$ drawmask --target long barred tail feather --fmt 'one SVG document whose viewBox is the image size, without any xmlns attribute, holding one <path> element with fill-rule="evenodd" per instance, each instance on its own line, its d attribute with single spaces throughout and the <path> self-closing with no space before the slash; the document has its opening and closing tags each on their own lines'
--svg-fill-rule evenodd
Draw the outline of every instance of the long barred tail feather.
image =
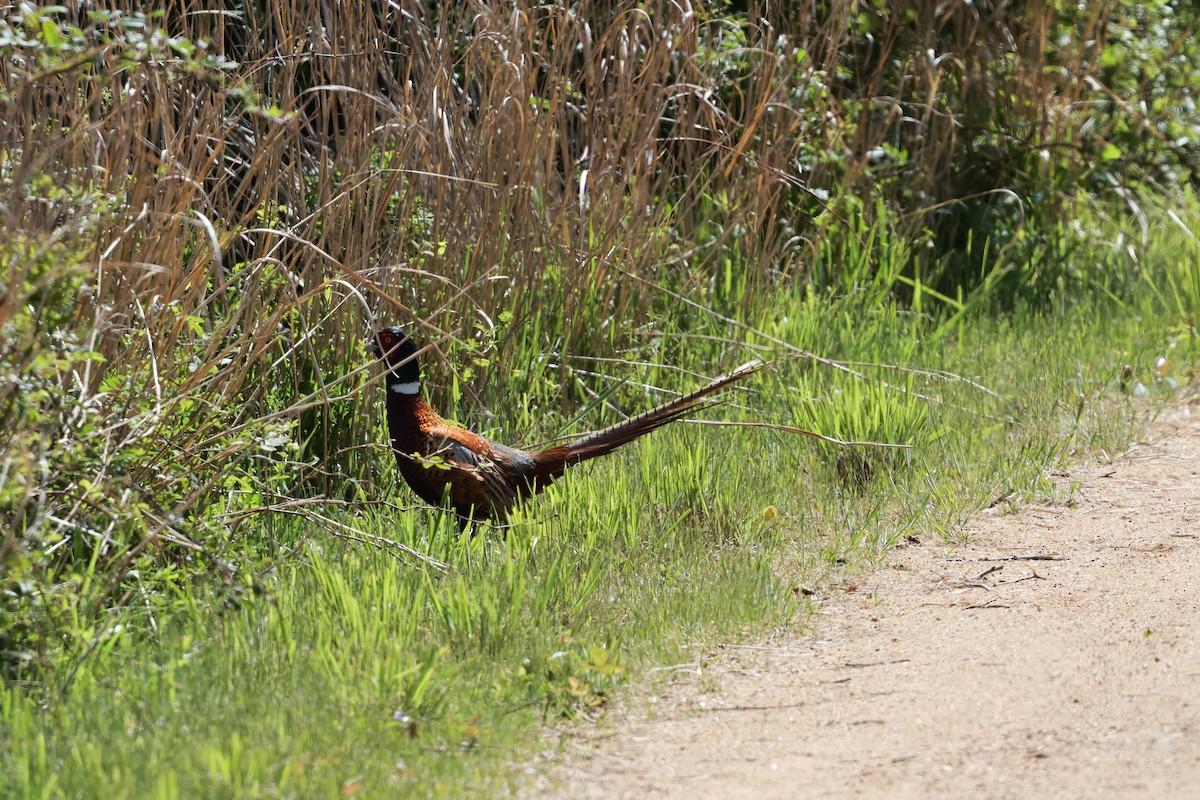
<svg viewBox="0 0 1200 800">
<path fill-rule="evenodd" d="M 562 446 L 552 448 L 541 452 L 556 459 L 562 456 L 564 465 L 569 465 L 610 453 L 617 448 L 670 423 L 721 403 L 705 400 L 712 394 L 763 369 L 767 365 L 760 361 L 753 361 L 739 367 L 727 375 L 718 378 L 701 388 L 621 422 Z"/>
</svg>

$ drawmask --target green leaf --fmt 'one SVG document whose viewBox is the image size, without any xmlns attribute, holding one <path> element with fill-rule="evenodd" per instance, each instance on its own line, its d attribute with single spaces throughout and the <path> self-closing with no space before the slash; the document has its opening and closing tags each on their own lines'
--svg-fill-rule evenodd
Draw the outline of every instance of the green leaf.
<svg viewBox="0 0 1200 800">
<path fill-rule="evenodd" d="M 1120 159 L 1122 154 L 1120 149 L 1112 143 L 1107 143 L 1104 148 L 1101 154 L 1102 159 L 1106 161 L 1111 161 Z"/>
<path fill-rule="evenodd" d="M 64 40 L 59 29 L 51 20 L 43 18 L 41 28 L 42 38 L 45 44 L 51 47 L 56 48 L 61 47 Z"/>
</svg>

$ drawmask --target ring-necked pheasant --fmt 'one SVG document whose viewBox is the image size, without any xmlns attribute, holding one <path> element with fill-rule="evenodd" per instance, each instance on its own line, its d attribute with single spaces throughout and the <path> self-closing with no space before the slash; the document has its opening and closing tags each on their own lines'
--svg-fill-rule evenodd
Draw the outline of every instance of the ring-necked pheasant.
<svg viewBox="0 0 1200 800">
<path fill-rule="evenodd" d="M 755 361 L 693 392 L 573 442 L 536 451 L 525 451 L 500 444 L 447 422 L 430 407 L 422 395 L 421 374 L 416 355 L 419 347 L 397 326 L 379 331 L 367 346 L 388 368 L 386 404 L 390 440 L 401 473 L 418 497 L 435 506 L 447 501 L 461 518 L 499 520 L 506 517 L 516 502 L 547 488 L 568 467 L 608 453 L 641 436 L 708 406 L 704 398 L 757 371 L 764 365 Z"/>
</svg>

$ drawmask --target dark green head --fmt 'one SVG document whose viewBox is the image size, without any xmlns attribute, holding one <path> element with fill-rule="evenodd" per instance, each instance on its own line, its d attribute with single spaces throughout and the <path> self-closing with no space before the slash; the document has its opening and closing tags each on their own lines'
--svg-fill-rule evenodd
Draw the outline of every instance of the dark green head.
<svg viewBox="0 0 1200 800">
<path fill-rule="evenodd" d="M 416 358 L 418 347 L 401 327 L 394 326 L 378 331 L 368 344 L 368 350 L 383 361 L 391 373 L 388 381 L 390 389 L 402 393 L 418 393 L 421 377 L 419 364 Z"/>
</svg>

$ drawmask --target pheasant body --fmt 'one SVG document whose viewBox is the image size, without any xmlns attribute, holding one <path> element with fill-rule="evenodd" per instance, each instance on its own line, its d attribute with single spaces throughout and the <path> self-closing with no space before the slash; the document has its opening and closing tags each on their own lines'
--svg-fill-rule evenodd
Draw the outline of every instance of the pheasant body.
<svg viewBox="0 0 1200 800">
<path fill-rule="evenodd" d="M 505 446 L 445 421 L 419 396 L 388 397 L 388 420 L 392 446 L 402 477 L 421 499 L 433 505 L 442 504 L 447 498 L 458 515 L 475 519 L 499 519 L 507 515 L 516 501 L 539 491 L 562 473 L 560 468 L 556 474 L 538 470 L 537 454 Z"/>
<path fill-rule="evenodd" d="M 761 365 L 743 368 L 696 391 L 617 424 L 567 444 L 530 452 L 501 444 L 446 421 L 423 399 L 416 345 L 399 327 L 379 331 L 369 345 L 388 367 L 387 416 L 391 445 L 403 478 L 421 499 L 433 505 L 449 504 L 462 519 L 504 520 L 517 502 L 543 490 L 573 465 L 605 454 L 649 432 L 706 407 L 706 397 L 760 369 Z"/>
</svg>

